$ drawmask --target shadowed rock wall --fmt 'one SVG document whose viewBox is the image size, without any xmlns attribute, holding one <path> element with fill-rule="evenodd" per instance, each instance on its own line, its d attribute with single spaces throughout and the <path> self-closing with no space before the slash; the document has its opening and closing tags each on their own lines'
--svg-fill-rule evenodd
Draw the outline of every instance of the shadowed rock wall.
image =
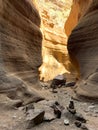
<svg viewBox="0 0 98 130">
<path fill-rule="evenodd" d="M 39 87 L 39 81 L 38 66 L 39 68 L 42 62 L 41 51 L 41 47 L 42 37 L 39 27 L 40 29 L 40 17 L 36 9 L 35 8 L 33 3 L 32 0 L 6 0 L 0 0 L 0 92 L 10 91 L 8 90 L 13 89 L 20 87 L 24 84 L 28 86 L 35 87 Z"/>
<path fill-rule="evenodd" d="M 78 83 L 77 82 L 77 87 L 75 90 L 77 96 L 81 97 L 85 97 L 91 99 L 98 99 L 98 0 L 92 0 L 92 3 L 90 0 L 90 6 L 87 7 L 89 7 L 87 11 L 86 9 L 85 12 L 79 21 L 78 25 L 74 29 L 69 37 L 68 42 L 68 49 L 71 60 L 75 67 L 78 71 L 80 74 L 80 79 Z M 84 4 L 85 2 L 85 0 L 84 0 Z M 81 4 L 80 5 L 81 7 Z"/>
</svg>

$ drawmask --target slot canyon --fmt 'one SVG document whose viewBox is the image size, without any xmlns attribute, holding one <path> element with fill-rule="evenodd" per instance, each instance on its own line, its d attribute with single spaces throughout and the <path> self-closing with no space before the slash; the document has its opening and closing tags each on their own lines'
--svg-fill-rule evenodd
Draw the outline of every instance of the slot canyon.
<svg viewBox="0 0 98 130">
<path fill-rule="evenodd" d="M 1 111 L 0 120 L 0 130 L 23 130 L 27 129 L 36 130 L 76 130 L 80 129 L 91 130 L 98 130 L 98 78 L 98 58 L 97 60 L 98 52 L 98 0 L 0 0 L 0 113 Z"/>
</svg>

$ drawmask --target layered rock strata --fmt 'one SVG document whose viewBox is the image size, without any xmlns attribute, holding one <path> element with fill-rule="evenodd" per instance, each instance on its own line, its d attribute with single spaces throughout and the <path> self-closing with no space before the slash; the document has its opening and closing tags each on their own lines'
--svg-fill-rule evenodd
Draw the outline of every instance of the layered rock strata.
<svg viewBox="0 0 98 130">
<path fill-rule="evenodd" d="M 42 21 L 41 28 L 43 35 L 43 44 L 42 49 L 43 59 L 43 63 L 40 69 L 40 79 L 42 79 L 45 81 L 53 79 L 53 78 L 59 74 L 68 73 L 69 65 L 70 64 L 68 55 L 67 46 L 67 36 L 65 35 L 64 28 L 64 24 L 68 17 L 70 11 L 72 0 L 52 0 L 36 0 L 41 17 Z"/>
<path fill-rule="evenodd" d="M 40 31 L 40 17 L 34 5 L 32 0 L 6 0 L 0 0 L 0 93 L 17 90 L 19 87 L 21 90 L 26 92 L 26 88 L 25 90 L 23 89 L 27 86 L 35 87 L 39 87 L 39 77 L 38 66 L 39 68 L 42 62 L 41 51 L 41 49 L 42 35 Z"/>
<path fill-rule="evenodd" d="M 98 100 L 98 7 L 98 1 L 96 0 L 91 0 L 87 1 L 83 0 L 78 1 L 85 4 L 88 1 L 88 5 L 86 8 L 88 7 L 88 9 L 86 9 L 84 14 L 83 15 L 80 19 L 77 26 L 73 30 L 70 36 L 69 35 L 68 44 L 68 49 L 71 60 L 73 64 L 77 70 L 80 75 L 80 79 L 78 83 L 77 82 L 77 87 L 75 90 L 77 96 L 82 98 L 85 97 L 87 97 L 84 99 L 93 99 Z M 82 4 L 81 5 L 80 3 L 79 8 L 82 8 Z M 80 16 L 79 14 L 78 16 Z"/>
</svg>

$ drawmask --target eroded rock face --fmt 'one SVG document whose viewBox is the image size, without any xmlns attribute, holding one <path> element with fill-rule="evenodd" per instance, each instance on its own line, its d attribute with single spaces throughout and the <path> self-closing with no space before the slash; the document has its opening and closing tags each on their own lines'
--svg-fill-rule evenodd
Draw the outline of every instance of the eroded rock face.
<svg viewBox="0 0 98 130">
<path fill-rule="evenodd" d="M 38 68 L 41 64 L 42 62 L 41 51 L 41 47 L 42 37 L 39 27 L 40 29 L 40 17 L 34 5 L 32 0 L 6 0 L 0 0 L 0 92 L 6 92 L 12 90 L 12 89 L 15 90 L 16 88 L 24 86 L 39 87 L 38 81 L 39 82 Z"/>
<path fill-rule="evenodd" d="M 87 11 L 86 9 L 84 14 L 79 21 L 78 25 L 75 28 L 72 32 L 69 38 L 68 43 L 68 49 L 70 56 L 71 60 L 75 67 L 78 71 L 80 74 L 80 79 L 77 85 L 78 86 L 75 91 L 76 91 L 77 96 L 81 97 L 85 97 L 91 99 L 98 99 L 98 59 L 98 23 L 98 0 L 92 0 L 92 2 L 90 1 L 87 3 L 91 2 Z M 85 0 L 84 0 L 84 4 L 85 2 Z M 81 3 L 81 0 L 80 1 Z"/>
<path fill-rule="evenodd" d="M 43 59 L 43 63 L 40 69 L 40 79 L 42 79 L 45 81 L 53 79 L 53 78 L 59 74 L 68 73 L 69 60 L 67 48 L 67 36 L 65 35 L 64 28 L 64 24 L 69 14 L 72 1 L 73 0 L 40 0 L 36 0 L 36 2 L 38 6 L 42 21 L 41 29 L 43 34 L 43 45 L 42 49 Z"/>
<path fill-rule="evenodd" d="M 68 37 L 71 33 L 71 32 L 75 27 L 80 19 L 85 13 L 86 11 L 89 7 L 92 1 L 93 0 L 73 0 L 73 3 L 71 9 L 70 14 L 66 22 L 65 23 L 65 32 L 67 35 Z"/>
</svg>

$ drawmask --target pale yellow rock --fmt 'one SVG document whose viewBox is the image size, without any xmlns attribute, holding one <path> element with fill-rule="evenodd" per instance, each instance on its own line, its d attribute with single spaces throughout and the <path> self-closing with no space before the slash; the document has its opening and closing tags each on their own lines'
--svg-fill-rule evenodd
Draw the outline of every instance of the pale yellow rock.
<svg viewBox="0 0 98 130">
<path fill-rule="evenodd" d="M 65 35 L 64 28 L 65 21 L 67 20 L 69 13 L 71 8 L 72 0 L 36 0 L 36 3 L 39 9 L 40 15 L 42 19 L 41 30 L 42 30 L 43 38 L 42 48 L 43 62 L 42 66 L 40 68 L 40 79 L 44 79 L 44 81 L 50 80 L 54 78 L 56 75 L 65 73 L 69 73 L 69 69 L 68 71 L 69 65 L 71 63 L 69 63 L 67 47 L 67 36 Z"/>
</svg>

